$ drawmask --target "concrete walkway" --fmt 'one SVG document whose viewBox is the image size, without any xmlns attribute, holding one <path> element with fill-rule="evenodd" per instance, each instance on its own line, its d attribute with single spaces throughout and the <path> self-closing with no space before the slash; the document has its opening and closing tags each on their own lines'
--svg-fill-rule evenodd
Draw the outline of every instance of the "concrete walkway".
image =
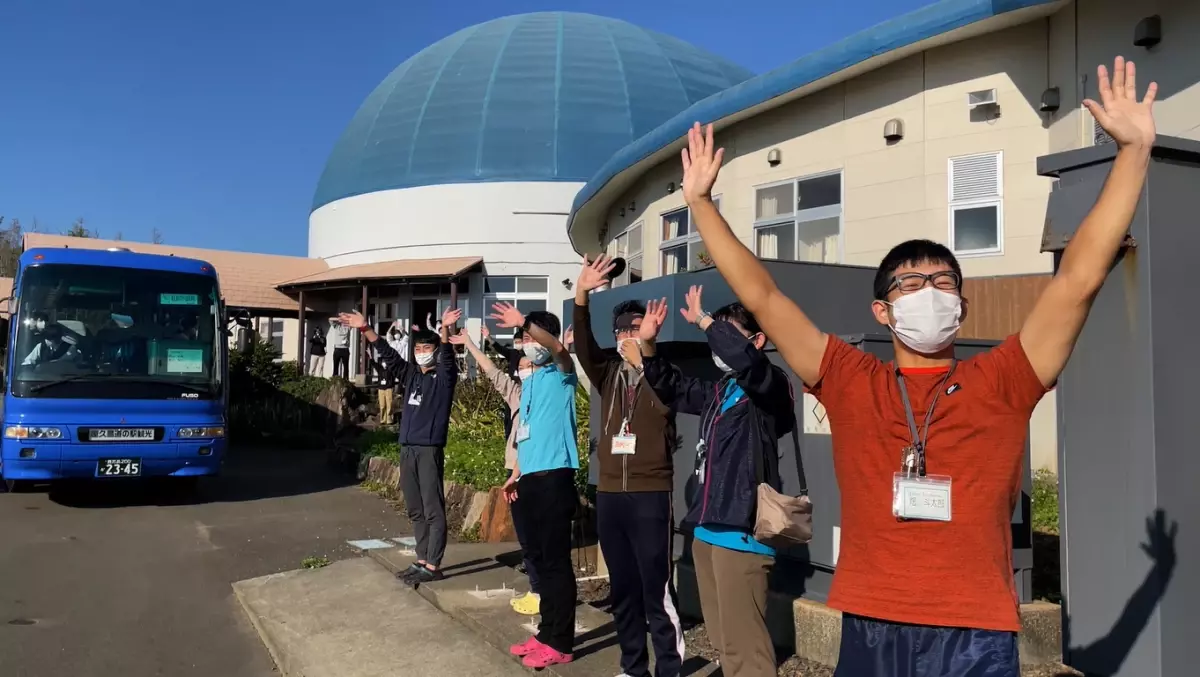
<svg viewBox="0 0 1200 677">
<path fill-rule="evenodd" d="M 258 631 L 284 677 L 425 677 L 435 675 L 507 677 L 530 674 L 513 660 L 481 640 L 476 634 L 440 611 L 415 592 L 402 586 L 387 570 L 369 558 L 342 561 L 314 571 L 292 571 L 234 583 L 234 592 Z"/>
</svg>

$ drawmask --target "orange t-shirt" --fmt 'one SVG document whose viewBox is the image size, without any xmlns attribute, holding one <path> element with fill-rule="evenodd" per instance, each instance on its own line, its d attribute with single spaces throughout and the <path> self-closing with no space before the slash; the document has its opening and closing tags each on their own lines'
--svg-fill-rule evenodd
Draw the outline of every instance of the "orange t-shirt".
<svg viewBox="0 0 1200 677">
<path fill-rule="evenodd" d="M 959 362 L 943 387 L 946 368 L 904 370 L 905 382 L 919 430 L 935 389 L 942 388 L 928 431 L 926 453 L 928 474 L 951 476 L 952 522 L 900 521 L 892 513 L 893 475 L 901 469 L 901 451 L 912 443 L 893 365 L 830 335 L 816 386 L 809 390 L 828 411 L 836 476 L 841 492 L 841 546 L 828 604 L 845 612 L 881 620 L 911 624 L 1005 631 L 1019 631 L 1018 598 L 1013 578 L 1011 516 L 1021 491 L 1021 474 L 1030 415 L 1047 389 L 1040 383 L 1016 335 L 989 351 Z"/>
</svg>

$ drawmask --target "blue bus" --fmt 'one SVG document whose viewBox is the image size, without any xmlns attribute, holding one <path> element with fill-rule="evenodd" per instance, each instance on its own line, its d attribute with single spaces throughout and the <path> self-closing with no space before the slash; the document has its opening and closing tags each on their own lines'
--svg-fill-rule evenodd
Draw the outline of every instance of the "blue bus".
<svg viewBox="0 0 1200 677">
<path fill-rule="evenodd" d="M 227 324 L 216 272 L 209 263 L 180 257 L 134 253 L 127 250 L 54 249 L 30 249 L 20 256 L 11 298 L 7 300 L 7 349 L 3 362 L 3 438 L 0 453 L 0 474 L 10 492 L 40 482 L 77 478 L 112 480 L 154 476 L 176 478 L 181 485 L 194 485 L 198 477 L 218 475 L 225 455 L 228 358 Z"/>
</svg>

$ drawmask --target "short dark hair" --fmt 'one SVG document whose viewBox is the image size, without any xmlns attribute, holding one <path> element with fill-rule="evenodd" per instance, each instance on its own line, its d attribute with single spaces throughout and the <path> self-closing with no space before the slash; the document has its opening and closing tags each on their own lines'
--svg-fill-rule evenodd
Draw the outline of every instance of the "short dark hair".
<svg viewBox="0 0 1200 677">
<path fill-rule="evenodd" d="M 419 345 L 438 345 L 441 341 L 439 334 L 426 329 L 412 332 L 411 341 L 414 346 Z"/>
<path fill-rule="evenodd" d="M 746 330 L 752 335 L 760 333 L 762 330 L 753 314 L 748 311 L 740 302 L 733 302 L 718 309 L 711 314 L 712 318 L 717 321 L 735 322 Z"/>
<path fill-rule="evenodd" d="M 874 299 L 885 300 L 890 290 L 896 270 L 903 266 L 913 266 L 923 263 L 939 263 L 949 265 L 961 280 L 962 275 L 961 266 L 952 251 L 944 245 L 927 239 L 915 239 L 900 243 L 889 251 L 878 266 L 874 280 Z"/>
<path fill-rule="evenodd" d="M 561 332 L 561 323 L 558 317 L 549 311 L 536 310 L 530 312 L 526 315 L 526 319 L 530 324 L 538 326 L 552 336 L 557 338 Z"/>
<path fill-rule="evenodd" d="M 616 327 L 617 320 L 622 316 L 628 314 L 632 314 L 644 316 L 646 312 L 646 306 L 642 303 L 636 300 L 627 300 L 617 304 L 613 309 L 612 314 L 614 331 Z"/>
</svg>

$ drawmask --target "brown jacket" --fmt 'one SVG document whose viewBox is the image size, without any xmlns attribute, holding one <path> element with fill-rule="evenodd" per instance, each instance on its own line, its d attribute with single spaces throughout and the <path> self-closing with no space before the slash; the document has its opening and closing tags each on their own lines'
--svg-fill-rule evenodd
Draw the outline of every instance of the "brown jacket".
<svg viewBox="0 0 1200 677">
<path fill-rule="evenodd" d="M 592 401 L 591 407 L 599 412 L 599 428 L 594 431 L 597 438 L 599 469 L 598 492 L 630 492 L 671 491 L 673 487 L 673 456 L 676 446 L 676 431 L 673 411 L 663 403 L 644 378 L 634 378 L 625 370 L 622 359 L 606 354 L 597 344 L 592 330 L 589 307 L 576 304 L 573 313 L 576 356 L 583 370 L 600 396 Z M 612 437 L 619 434 L 623 418 L 629 414 L 631 433 L 636 436 L 636 450 L 634 454 L 613 455 L 612 450 Z M 631 398 L 634 404 L 632 413 L 625 411 Z M 630 391 L 626 387 L 631 381 L 637 381 Z"/>
</svg>

